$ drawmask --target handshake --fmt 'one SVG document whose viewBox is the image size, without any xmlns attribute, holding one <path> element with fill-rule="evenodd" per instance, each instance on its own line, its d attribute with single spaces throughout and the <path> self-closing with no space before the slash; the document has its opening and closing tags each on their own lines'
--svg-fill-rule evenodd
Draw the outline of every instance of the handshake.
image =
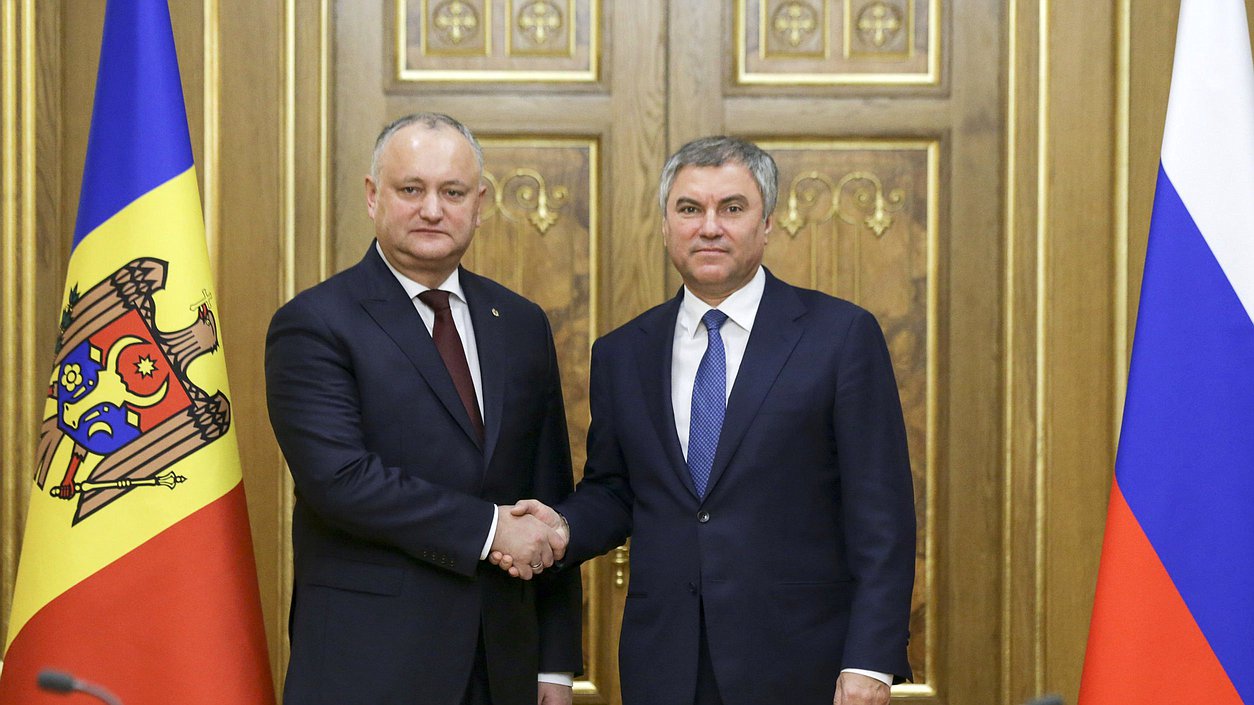
<svg viewBox="0 0 1254 705">
<path fill-rule="evenodd" d="M 553 509 L 535 499 L 524 499 L 511 506 L 499 506 L 497 528 L 490 548 L 489 561 L 514 577 L 529 580 L 563 557 L 569 540 L 569 527 L 564 518 Z"/>
</svg>

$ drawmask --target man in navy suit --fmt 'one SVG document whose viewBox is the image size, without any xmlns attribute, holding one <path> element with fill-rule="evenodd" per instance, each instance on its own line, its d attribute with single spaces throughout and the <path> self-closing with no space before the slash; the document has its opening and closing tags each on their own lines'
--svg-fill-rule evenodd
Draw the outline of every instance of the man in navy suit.
<svg viewBox="0 0 1254 705">
<path fill-rule="evenodd" d="M 366 187 L 367 208 L 378 236 L 360 263 L 299 295 L 275 313 L 266 342 L 266 379 L 270 419 L 294 480 L 296 495 L 292 523 L 295 574 L 290 619 L 291 655 L 284 695 L 286 704 L 570 705 L 572 673 L 581 670 L 581 597 L 578 571 L 551 573 L 528 583 L 513 580 L 482 560 L 492 548 L 516 555 L 525 578 L 541 572 L 559 556 L 566 542 L 534 517 L 513 516 L 506 510 L 522 496 L 557 503 L 571 492 L 570 456 L 557 361 L 548 319 L 539 307 L 503 287 L 458 266 L 479 222 L 483 154 L 472 134 L 452 117 L 419 113 L 392 122 L 378 138 Z"/>
<path fill-rule="evenodd" d="M 906 652 L 915 556 L 915 518 L 905 430 L 889 354 L 874 316 L 847 301 L 785 284 L 760 265 L 771 229 L 778 177 L 773 158 L 750 142 L 715 136 L 686 144 L 664 166 L 660 190 L 665 245 L 685 285 L 677 296 L 598 340 L 592 351 L 590 428 L 586 472 L 574 495 L 551 510 L 534 500 L 517 505 L 570 536 L 565 561 L 573 564 L 617 547 L 631 535 L 631 575 L 620 642 L 621 686 L 626 705 L 883 705 L 889 701 L 891 682 L 911 677 Z"/>
</svg>

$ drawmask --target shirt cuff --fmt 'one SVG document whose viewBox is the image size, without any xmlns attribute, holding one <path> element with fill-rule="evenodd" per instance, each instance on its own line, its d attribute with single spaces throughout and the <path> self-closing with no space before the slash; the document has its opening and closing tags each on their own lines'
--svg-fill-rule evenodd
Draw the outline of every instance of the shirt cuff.
<svg viewBox="0 0 1254 705">
<path fill-rule="evenodd" d="M 480 555 L 479 559 L 483 560 L 487 559 L 493 543 L 499 519 L 498 508 L 493 504 L 493 509 L 490 529 Z"/>
<path fill-rule="evenodd" d="M 573 687 L 573 673 L 563 672 L 557 673 L 538 673 L 538 682 L 542 682 L 569 687 Z"/>
<path fill-rule="evenodd" d="M 877 680 L 891 687 L 893 680 L 892 674 L 883 673 L 869 670 L 854 668 L 846 668 L 841 671 L 842 673 L 847 672 L 863 675 Z"/>
</svg>

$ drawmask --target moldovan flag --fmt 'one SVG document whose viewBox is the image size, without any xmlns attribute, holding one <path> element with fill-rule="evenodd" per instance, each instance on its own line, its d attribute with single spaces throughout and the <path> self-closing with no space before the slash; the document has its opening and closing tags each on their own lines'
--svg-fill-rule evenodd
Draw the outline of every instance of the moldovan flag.
<svg viewBox="0 0 1254 705">
<path fill-rule="evenodd" d="M 1173 75 L 1129 377 L 1128 390 L 1080 695 L 1080 705 L 1131 705 L 1166 703 L 1221 705 L 1254 702 L 1254 69 L 1243 0 L 1182 0 Z"/>
<path fill-rule="evenodd" d="M 107 5 L 93 116 L 75 233 L 37 457 L 0 683 L 0 703 L 62 703 L 62 696 L 37 690 L 37 672 L 52 667 L 112 690 L 126 705 L 247 704 L 274 702 L 247 513 L 196 178 L 168 8 L 165 0 L 111 0 Z"/>
</svg>

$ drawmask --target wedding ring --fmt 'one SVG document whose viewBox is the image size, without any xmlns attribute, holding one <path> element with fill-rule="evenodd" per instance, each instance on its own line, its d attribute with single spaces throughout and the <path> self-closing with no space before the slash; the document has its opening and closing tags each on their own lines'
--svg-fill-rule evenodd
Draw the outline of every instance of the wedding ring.
<svg viewBox="0 0 1254 705">
<path fill-rule="evenodd" d="M 542 563 L 539 562 L 530 564 L 530 567 L 534 570 L 538 570 L 542 569 L 543 565 Z"/>
</svg>

